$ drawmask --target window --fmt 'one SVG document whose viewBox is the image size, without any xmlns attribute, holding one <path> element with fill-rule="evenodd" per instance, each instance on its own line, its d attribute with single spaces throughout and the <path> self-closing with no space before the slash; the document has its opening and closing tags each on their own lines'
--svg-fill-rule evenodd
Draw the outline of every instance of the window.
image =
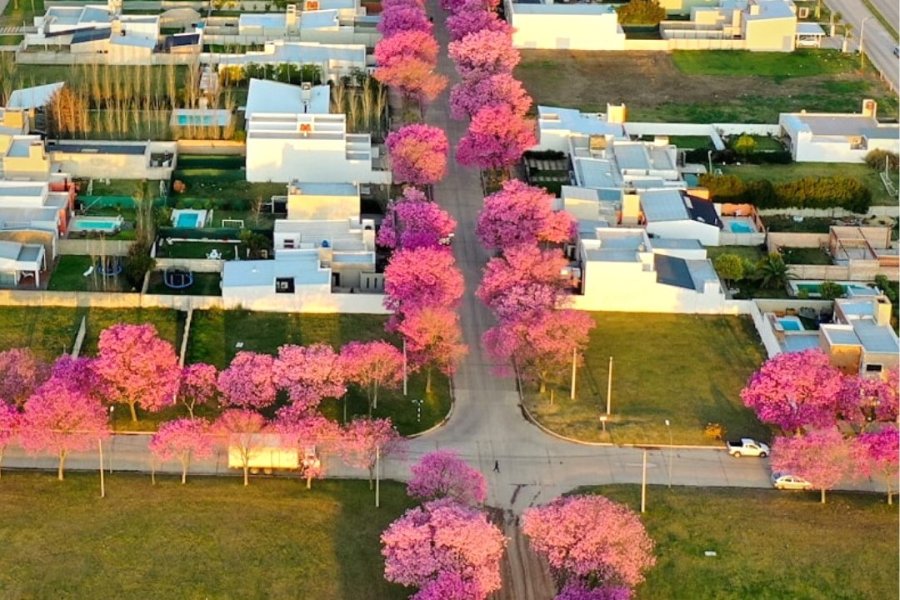
<svg viewBox="0 0 900 600">
<path fill-rule="evenodd" d="M 276 278 L 275 285 L 275 289 L 276 293 L 286 293 L 293 294 L 295 291 L 295 285 L 294 278 L 291 277 L 287 278 Z"/>
<path fill-rule="evenodd" d="M 882 365 L 880 364 L 867 364 L 865 367 L 866 372 L 881 372 L 882 370 Z"/>
<path fill-rule="evenodd" d="M 284 249 L 294 249 L 295 247 L 295 240 L 291 239 L 285 239 L 283 245 Z"/>
</svg>

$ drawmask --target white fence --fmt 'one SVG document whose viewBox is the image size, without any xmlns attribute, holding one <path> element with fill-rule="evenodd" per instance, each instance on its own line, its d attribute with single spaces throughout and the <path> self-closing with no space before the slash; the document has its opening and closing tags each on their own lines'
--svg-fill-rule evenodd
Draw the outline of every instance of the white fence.
<svg viewBox="0 0 900 600">
<path fill-rule="evenodd" d="M 16 63 L 23 64 L 52 65 L 123 64 L 133 65 L 146 64 L 155 66 L 164 65 L 189 65 L 197 63 L 197 56 L 188 54 L 166 54 L 160 53 L 152 54 L 149 61 L 136 60 L 125 63 L 119 62 L 107 54 L 78 53 L 43 51 L 26 51 L 18 50 L 16 54 Z"/>
<path fill-rule="evenodd" d="M 807 208 L 776 208 L 772 209 L 760 209 L 759 214 L 763 216 L 776 216 L 781 215 L 807 217 L 836 218 L 859 218 L 859 214 L 853 213 L 842 208 L 815 209 Z M 866 213 L 867 217 L 876 216 L 885 216 L 895 218 L 900 217 L 900 205 L 889 205 L 887 206 L 871 206 Z M 840 167 L 836 165 L 834 170 L 839 171 Z"/>
<path fill-rule="evenodd" d="M 57 241 L 57 251 L 61 255 L 101 256 L 99 255 L 112 256 L 126 256 L 129 249 L 135 242 L 128 240 L 73 239 L 68 238 L 62 238 Z"/>
<path fill-rule="evenodd" d="M 156 258 L 156 266 L 158 270 L 164 270 L 170 268 L 178 268 L 200 273 L 221 273 L 223 270 L 224 260 L 206 259 L 172 258 Z"/>
</svg>

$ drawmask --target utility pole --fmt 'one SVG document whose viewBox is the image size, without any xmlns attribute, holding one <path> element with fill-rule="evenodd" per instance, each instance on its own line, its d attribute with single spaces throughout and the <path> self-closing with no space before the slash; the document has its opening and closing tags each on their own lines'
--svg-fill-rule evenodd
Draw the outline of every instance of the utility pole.
<svg viewBox="0 0 900 600">
<path fill-rule="evenodd" d="M 102 438 L 98 438 L 99 458 L 100 489 L 100 497 L 105 499 L 105 483 L 104 472 L 103 455 Z"/>
<path fill-rule="evenodd" d="M 376 452 L 375 475 L 375 507 L 378 508 L 380 507 L 380 446 L 376 446 Z"/>
<path fill-rule="evenodd" d="M 611 355 L 609 359 L 608 375 L 607 398 L 606 414 L 607 416 L 611 415 L 611 400 L 612 384 L 613 362 L 613 358 Z"/>
<path fill-rule="evenodd" d="M 642 514 L 646 512 L 646 497 L 647 475 L 647 448 L 643 448 L 642 469 L 641 499 L 641 512 Z"/>
<path fill-rule="evenodd" d="M 570 399 L 575 401 L 576 389 L 576 374 L 577 352 L 577 348 L 573 348 L 572 357 L 572 373 L 571 380 Z"/>
</svg>

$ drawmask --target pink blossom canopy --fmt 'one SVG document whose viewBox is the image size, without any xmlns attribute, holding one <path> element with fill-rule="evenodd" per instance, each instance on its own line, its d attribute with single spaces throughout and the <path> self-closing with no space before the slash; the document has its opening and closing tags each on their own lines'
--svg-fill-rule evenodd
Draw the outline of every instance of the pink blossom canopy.
<svg viewBox="0 0 900 600">
<path fill-rule="evenodd" d="M 19 404 L 23 403 L 28 396 L 42 383 L 47 379 L 49 372 L 48 366 L 38 359 L 29 348 L 13 348 L 0 352 L 0 398 Z"/>
<path fill-rule="evenodd" d="M 339 355 L 328 344 L 313 344 L 309 346 L 286 345 L 279 347 L 278 357 L 273 366 L 273 380 L 277 387 L 287 391 L 290 400 L 298 411 L 302 412 L 313 409 L 326 397 L 339 398 L 346 393 L 345 376 Z"/>
<path fill-rule="evenodd" d="M 430 185 L 438 182 L 445 176 L 449 146 L 446 135 L 442 129 L 424 124 L 410 124 L 390 133 L 385 140 L 391 160 L 391 167 L 395 182 L 403 182 L 415 185 Z"/>
<path fill-rule="evenodd" d="M 442 241 L 448 238 L 456 228 L 456 222 L 452 216 L 435 203 L 428 200 L 423 193 L 413 188 L 406 188 L 401 198 L 390 205 L 378 233 L 377 241 L 379 245 L 389 248 L 401 248 L 407 250 L 412 250 L 423 247 L 440 249 Z"/>
<path fill-rule="evenodd" d="M 263 408 L 272 404 L 276 398 L 276 387 L 273 381 L 273 371 L 274 359 L 271 355 L 242 351 L 236 354 L 228 367 L 219 373 L 217 383 L 222 399 L 222 405 L 252 408 Z"/>
<path fill-rule="evenodd" d="M 462 275 L 456 266 L 453 254 L 443 249 L 421 247 L 410 250 L 402 249 L 395 252 L 385 270 L 385 306 L 391 310 L 405 314 L 419 310 L 425 307 L 455 307 L 462 296 L 464 283 Z"/>
<path fill-rule="evenodd" d="M 470 466 L 453 451 L 441 450 L 427 454 L 417 463 L 411 467 L 412 476 L 407 486 L 407 495 L 420 500 L 431 500 L 446 498 L 468 505 L 479 505 L 485 502 L 487 495 L 487 485 L 483 474 Z"/>
<path fill-rule="evenodd" d="M 524 116 L 532 104 L 532 100 L 522 84 L 509 73 L 500 73 L 481 79 L 463 80 L 452 88 L 450 98 L 451 118 L 462 120 L 473 117 L 478 111 L 487 106 L 508 106 L 514 114 Z"/>
<path fill-rule="evenodd" d="M 511 180 L 503 183 L 503 189 L 486 197 L 477 222 L 476 233 L 483 245 L 489 248 L 505 249 L 519 245 L 531 245 L 541 242 L 559 243 L 568 241 L 574 237 L 576 221 L 565 211 L 553 212 L 554 197 L 541 188 L 530 186 L 518 180 Z"/>
<path fill-rule="evenodd" d="M 161 461 L 176 460 L 183 460 L 188 456 L 200 458 L 212 457 L 213 441 L 209 433 L 209 423 L 204 420 L 199 419 L 181 418 L 163 423 L 151 439 L 149 446 L 151 453 Z"/>
<path fill-rule="evenodd" d="M 450 42 L 448 49 L 449 55 L 455 64 L 458 72 L 463 79 L 480 79 L 500 73 L 511 73 L 520 60 L 519 52 L 512 46 L 512 39 L 511 30 L 498 30 L 484 29 L 468 35 L 461 40 Z"/>
<path fill-rule="evenodd" d="M 499 169 L 513 164 L 519 160 L 523 152 L 537 143 L 532 122 L 524 119 L 507 105 L 484 106 L 474 116 L 467 132 L 460 140 L 456 152 L 456 159 L 461 165 L 483 169 Z"/>
</svg>

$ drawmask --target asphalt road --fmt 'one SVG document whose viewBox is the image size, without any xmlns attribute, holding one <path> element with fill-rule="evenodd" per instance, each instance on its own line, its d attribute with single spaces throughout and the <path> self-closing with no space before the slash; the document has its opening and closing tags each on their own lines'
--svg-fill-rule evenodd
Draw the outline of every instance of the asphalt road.
<svg viewBox="0 0 900 600">
<path fill-rule="evenodd" d="M 881 15 L 890 23 L 891 23 L 895 31 L 900 31 L 900 4 L 895 0 L 872 0 L 872 4 Z"/>
<path fill-rule="evenodd" d="M 890 85 L 895 92 L 900 89 L 900 64 L 897 57 L 893 55 L 893 49 L 898 45 L 887 31 L 865 6 L 861 0 L 827 0 L 828 7 L 834 12 L 841 12 L 845 21 L 851 23 L 853 27 L 853 38 L 858 43 L 862 41 L 865 53 Z M 872 0 L 879 9 L 884 5 L 893 5 L 894 22 L 896 23 L 897 7 L 896 0 Z M 885 17 L 890 19 L 886 13 L 882 12 Z M 863 21 L 865 21 L 865 29 L 863 30 Z"/>
</svg>

